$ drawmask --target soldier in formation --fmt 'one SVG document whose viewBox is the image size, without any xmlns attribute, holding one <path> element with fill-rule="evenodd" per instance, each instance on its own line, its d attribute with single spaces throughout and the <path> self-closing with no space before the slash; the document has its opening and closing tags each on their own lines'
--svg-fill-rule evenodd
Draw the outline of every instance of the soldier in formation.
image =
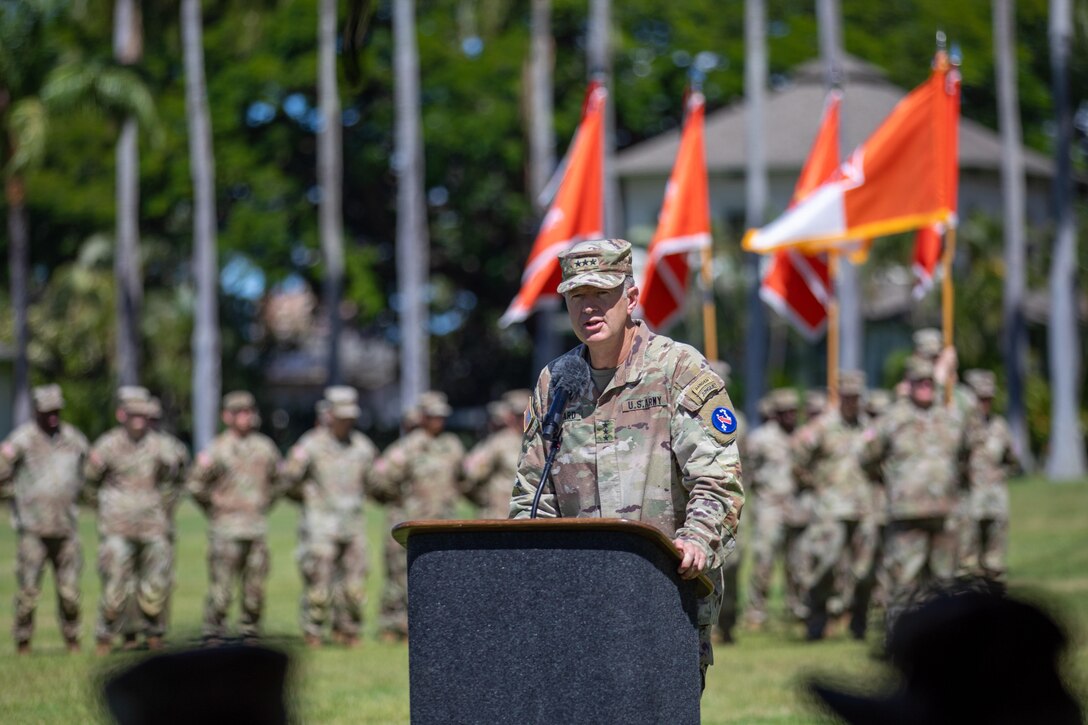
<svg viewBox="0 0 1088 725">
<path fill-rule="evenodd" d="M 148 648 L 162 648 L 167 602 L 170 594 L 173 549 L 170 540 L 170 512 L 179 482 L 176 458 L 150 428 L 148 420 L 153 408 L 148 395 L 136 394 L 122 397 L 118 411 L 119 426 L 102 435 L 92 447 L 84 467 L 87 497 L 97 506 L 99 541 L 98 565 L 102 586 L 96 634 L 96 651 L 102 655 L 108 652 L 120 631 L 133 596 Z"/>
<path fill-rule="evenodd" d="M 15 429 L 0 445 L 0 498 L 12 499 L 12 517 L 17 539 L 16 580 L 13 631 L 17 652 L 22 655 L 30 652 L 35 613 L 46 562 L 53 566 L 60 629 L 69 652 L 80 649 L 80 580 L 83 558 L 77 522 L 77 504 L 83 485 L 83 468 L 88 450 L 88 441 L 81 432 L 60 418 L 64 402 L 59 385 L 35 387 L 31 394 L 36 418 Z"/>
<path fill-rule="evenodd" d="M 529 402 L 529 390 L 512 390 L 503 395 L 501 399 L 489 404 L 488 409 L 494 430 L 488 436 L 469 451 L 463 462 L 463 476 L 464 494 L 480 508 L 480 517 L 488 519 L 506 519 L 509 514 L 510 497 L 521 449 L 524 413 Z"/>
<path fill-rule="evenodd" d="M 279 478 L 280 454 L 272 440 L 258 431 L 259 421 L 255 399 L 248 391 L 234 391 L 223 397 L 222 418 L 226 430 L 220 434 L 198 455 L 188 481 L 188 491 L 209 520 L 208 561 L 209 587 L 204 613 L 203 634 L 208 643 L 221 642 L 227 635 L 227 615 L 237 581 L 241 581 L 241 609 L 240 632 L 244 639 L 256 639 L 260 633 L 260 621 L 264 603 L 265 584 L 269 571 L 269 553 L 266 540 L 268 511 L 283 489 Z"/>
<path fill-rule="evenodd" d="M 746 622 L 751 629 L 763 628 L 768 618 L 768 599 L 775 560 L 780 558 L 786 560 L 787 594 L 787 609 L 793 613 L 798 607 L 795 567 L 789 565 L 790 554 L 804 527 L 804 516 L 794 473 L 791 438 L 797 423 L 799 396 L 792 387 L 773 390 L 768 401 L 770 417 L 747 437 L 744 448 L 748 473 L 746 487 L 752 512 L 752 565 Z"/>
<path fill-rule="evenodd" d="M 878 531 L 872 514 L 873 497 L 869 478 L 860 464 L 860 456 L 865 446 L 868 421 L 861 408 L 866 378 L 860 371 L 842 371 L 839 378 L 839 408 L 824 413 L 801 428 L 794 437 L 794 463 L 798 480 L 811 487 L 815 495 L 812 521 L 802 536 L 798 578 L 801 584 L 803 604 L 807 618 L 807 635 L 810 640 L 823 638 L 828 619 L 849 615 L 851 633 L 858 639 L 864 639 L 868 606 L 866 587 L 871 575 Z"/>
<path fill-rule="evenodd" d="M 374 466 L 375 489 L 379 498 L 388 505 L 387 513 L 390 525 L 409 520 L 450 518 L 461 491 L 459 482 L 464 454 L 463 445 L 455 435 L 445 431 L 446 420 L 452 411 L 444 393 L 429 391 L 422 394 L 415 408 L 419 415 L 419 424 L 388 447 Z M 385 556 L 387 573 L 381 604 L 380 627 L 383 639 L 394 640 L 407 638 L 407 562 L 405 550 L 389 536 L 386 542 Z"/>
<path fill-rule="evenodd" d="M 968 463 L 968 489 L 966 493 L 966 519 L 959 530 L 959 567 L 961 575 L 982 577 L 1001 584 L 1005 580 L 1009 509 L 1007 479 L 1019 470 L 1019 464 L 1014 452 L 1009 425 L 1003 417 L 993 412 L 992 405 L 996 390 L 996 380 L 992 371 L 975 369 L 967 371 L 965 378 L 977 399 L 977 416 L 970 424 L 970 455 Z"/>
<path fill-rule="evenodd" d="M 717 622 L 718 634 L 722 644 L 730 644 L 734 642 L 734 630 L 738 621 L 740 604 L 739 597 L 739 579 L 741 562 L 746 544 L 742 543 L 747 534 L 742 535 L 739 530 L 735 538 L 736 546 L 732 555 L 727 557 L 722 566 L 722 600 Z M 747 420 L 740 410 L 734 412 L 737 425 L 736 431 L 738 451 L 743 469 L 747 468 L 746 437 L 749 432 Z M 712 370 L 720 376 L 727 390 L 731 385 L 731 367 L 727 361 L 713 360 L 708 361 Z"/>
<path fill-rule="evenodd" d="M 357 645 L 365 603 L 365 581 L 368 559 L 363 509 L 365 496 L 373 494 L 373 468 L 378 451 L 372 441 L 354 427 L 360 412 L 355 388 L 336 386 L 326 390 L 325 414 L 316 427 L 302 436 L 288 454 L 284 475 L 294 498 L 302 502 L 298 556 L 304 587 L 300 605 L 300 620 L 306 644 L 311 647 L 322 646 L 326 622 L 331 623 L 332 641 L 350 647 Z"/>
</svg>

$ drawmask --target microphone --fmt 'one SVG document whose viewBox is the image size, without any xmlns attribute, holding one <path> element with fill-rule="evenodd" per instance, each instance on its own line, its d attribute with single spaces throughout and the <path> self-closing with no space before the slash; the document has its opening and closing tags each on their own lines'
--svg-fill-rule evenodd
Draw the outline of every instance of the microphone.
<svg viewBox="0 0 1088 725">
<path fill-rule="evenodd" d="M 551 402 L 542 424 L 542 437 L 550 444 L 541 477 L 531 505 L 530 519 L 536 519 L 540 498 L 550 474 L 555 457 L 558 451 L 562 432 L 562 418 L 566 405 L 572 397 L 589 394 L 592 384 L 589 365 L 583 357 L 576 353 L 568 353 L 557 360 L 550 369 L 552 378 L 550 389 Z"/>
<path fill-rule="evenodd" d="M 560 357 L 553 365 L 551 369 L 552 382 L 550 392 L 551 402 L 542 422 L 542 437 L 554 446 L 560 434 L 563 413 L 567 404 L 572 397 L 587 394 L 591 385 L 591 375 L 589 365 L 581 355 L 576 353 L 569 353 Z"/>
</svg>

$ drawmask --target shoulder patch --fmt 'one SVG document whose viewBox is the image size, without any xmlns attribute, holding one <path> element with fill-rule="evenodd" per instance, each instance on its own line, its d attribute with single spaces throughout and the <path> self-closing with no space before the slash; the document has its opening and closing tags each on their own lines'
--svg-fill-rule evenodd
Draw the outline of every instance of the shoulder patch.
<svg viewBox="0 0 1088 725">
<path fill-rule="evenodd" d="M 708 399 L 723 388 L 723 384 L 720 378 L 711 371 L 704 371 L 686 388 L 683 394 L 686 405 L 692 411 L 701 409 Z"/>
<path fill-rule="evenodd" d="M 732 409 L 732 404 L 727 394 L 723 392 L 711 398 L 703 405 L 699 414 L 702 421 L 713 438 L 724 447 L 732 443 L 737 439 L 738 421 L 737 415 Z"/>
<path fill-rule="evenodd" d="M 527 435 L 534 431 L 536 422 L 535 416 L 533 415 L 532 404 L 530 403 L 526 408 L 523 415 L 523 433 Z"/>
</svg>

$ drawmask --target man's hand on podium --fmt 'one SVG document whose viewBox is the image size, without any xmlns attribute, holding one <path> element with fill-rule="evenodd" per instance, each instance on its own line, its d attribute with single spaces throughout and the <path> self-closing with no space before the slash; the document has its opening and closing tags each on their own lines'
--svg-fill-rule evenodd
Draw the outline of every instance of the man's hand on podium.
<svg viewBox="0 0 1088 725">
<path fill-rule="evenodd" d="M 695 579 L 706 569 L 707 556 L 703 547 L 693 541 L 677 538 L 673 542 L 683 557 L 678 572 L 683 579 Z"/>
</svg>

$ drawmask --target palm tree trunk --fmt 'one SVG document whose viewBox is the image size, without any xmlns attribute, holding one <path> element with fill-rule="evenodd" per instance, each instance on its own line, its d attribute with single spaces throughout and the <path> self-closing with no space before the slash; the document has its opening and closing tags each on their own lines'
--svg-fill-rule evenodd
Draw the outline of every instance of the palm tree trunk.
<svg viewBox="0 0 1088 725">
<path fill-rule="evenodd" d="M 551 0 L 532 0 L 531 17 L 531 37 L 528 116 L 530 161 L 528 174 L 530 195 L 538 218 L 542 219 L 548 205 L 542 198 L 548 183 L 556 167 L 553 96 L 554 43 L 551 27 Z M 533 352 L 534 373 L 560 354 L 560 339 L 553 321 L 558 313 L 550 308 L 537 311 Z"/>
<path fill-rule="evenodd" d="M 198 451 L 204 449 L 215 435 L 219 399 L 221 392 L 221 373 L 218 304 L 217 221 L 215 190 L 215 170 L 206 86 L 202 29 L 202 12 L 200 0 L 182 0 L 180 7 L 186 83 L 186 98 L 189 133 L 190 168 L 194 193 L 193 267 L 196 289 L 196 300 L 192 343 L 193 349 L 192 396 L 193 414 L 193 444 Z"/>
<path fill-rule="evenodd" d="M 416 33 L 414 0 L 393 0 L 394 61 L 396 123 L 395 146 L 396 169 L 398 177 L 396 243 L 398 287 L 400 294 L 401 376 L 401 406 L 410 406 L 429 385 L 429 342 L 426 288 L 429 266 L 429 244 L 424 189 L 424 164 L 420 117 L 419 65 Z"/>
<path fill-rule="evenodd" d="M 745 134 L 746 160 L 746 227 L 753 228 L 763 224 L 768 197 L 768 181 L 765 145 L 765 97 L 768 72 L 766 46 L 766 12 L 764 0 L 745 0 L 745 83 L 746 121 Z M 745 410 L 749 420 L 759 421 L 758 402 L 764 393 L 768 340 L 767 315 L 759 295 L 761 256 L 749 253 L 745 261 L 748 283 L 747 326 L 745 344 Z"/>
<path fill-rule="evenodd" d="M 1002 149 L 1001 170 L 1003 197 L 1004 257 L 1003 323 L 1003 355 L 1006 372 L 1008 402 L 1007 415 L 1017 455 L 1028 471 L 1034 467 L 1028 436 L 1024 395 L 1024 376 L 1027 348 L 1027 333 L 1023 310 L 1026 285 L 1025 262 L 1025 188 L 1017 80 L 1014 0 L 993 0 L 993 26 L 997 99 Z"/>
<path fill-rule="evenodd" d="M 319 7 L 318 34 L 318 103 L 322 121 L 318 130 L 317 163 L 318 182 L 321 190 L 319 209 L 319 231 L 325 270 L 323 286 L 323 303 L 328 317 L 329 335 L 327 378 L 329 384 L 339 384 L 342 377 L 339 352 L 342 324 L 340 309 L 344 283 L 344 254 L 342 209 L 343 159 L 341 114 L 336 65 L 337 18 L 338 0 L 321 0 Z"/>
<path fill-rule="evenodd" d="M 142 278 L 139 254 L 139 170 L 138 125 L 134 117 L 129 117 L 123 122 L 116 150 L 116 243 L 114 258 L 117 321 L 116 340 L 117 365 L 119 384 L 134 385 L 139 383 L 139 354 L 140 346 L 139 317 L 142 304 Z M 138 3 L 134 0 L 115 0 L 113 44 L 116 59 L 123 64 L 134 64 L 142 55 L 142 25 Z"/>
<path fill-rule="evenodd" d="M 1084 438 L 1079 419 L 1081 349 L 1076 306 L 1075 276 L 1077 269 L 1071 146 L 1072 142 L 1073 116 L 1069 96 L 1069 65 L 1072 43 L 1072 15 L 1071 0 L 1050 0 L 1050 53 L 1056 122 L 1056 173 L 1054 179 L 1054 195 L 1057 225 L 1050 277 L 1050 313 L 1048 344 L 1051 385 L 1051 432 L 1047 473 L 1051 480 L 1061 481 L 1077 479 L 1085 475 Z"/>
<path fill-rule="evenodd" d="M 25 205 L 25 190 L 22 177 L 12 176 L 5 182 L 5 196 L 8 209 L 7 222 L 9 245 L 9 266 L 11 297 L 13 312 L 15 350 L 13 376 L 14 397 L 13 420 L 14 425 L 19 425 L 29 420 L 31 416 L 29 390 L 28 335 L 28 323 L 29 239 L 27 213 Z"/>
<path fill-rule="evenodd" d="M 621 194 L 614 170 L 615 132 L 615 109 L 614 92 L 611 86 L 612 65 L 611 22 L 610 0 L 590 0 L 587 45 L 587 66 L 591 77 L 601 81 L 609 92 L 606 105 L 605 128 L 604 188 L 605 210 L 605 236 L 610 237 L 618 236 L 622 230 Z"/>
<path fill-rule="evenodd" d="M 864 325 L 860 292 L 858 268 L 844 256 L 839 256 L 835 277 L 835 293 L 839 303 L 839 364 L 842 369 L 861 369 L 863 362 L 863 343 Z M 828 85 L 845 84 L 846 79 L 842 75 L 841 59 L 842 53 L 842 14 L 839 0 L 817 0 L 820 52 L 826 69 Z"/>
</svg>

